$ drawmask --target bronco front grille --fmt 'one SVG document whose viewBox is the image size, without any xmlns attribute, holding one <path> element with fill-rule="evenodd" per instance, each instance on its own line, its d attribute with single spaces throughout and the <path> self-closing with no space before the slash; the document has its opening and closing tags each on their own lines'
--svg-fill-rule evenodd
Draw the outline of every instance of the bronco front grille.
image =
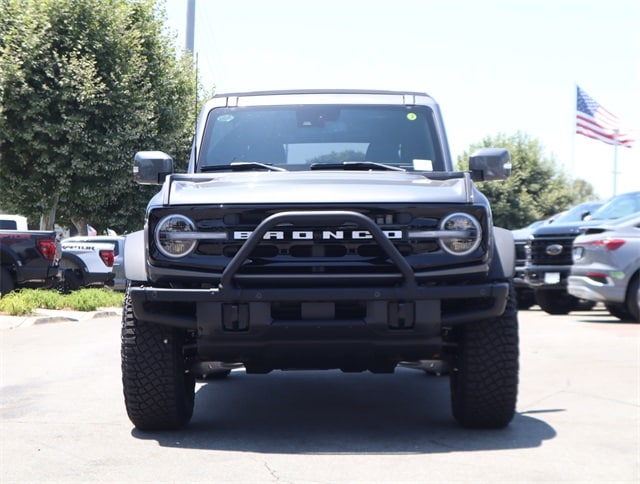
<svg viewBox="0 0 640 484">
<path fill-rule="evenodd" d="M 316 226 L 311 215 L 309 222 L 281 223 L 269 230 L 251 252 L 238 271 L 238 276 L 247 275 L 273 276 L 284 275 L 372 275 L 397 274 L 398 270 L 384 249 L 366 229 L 353 221 L 332 220 Z M 433 268 L 454 267 L 482 262 L 487 256 L 486 234 L 487 214 L 483 206 L 430 204 L 423 206 L 406 206 L 390 205 L 371 207 L 363 206 L 357 207 L 323 206 L 322 211 L 329 211 L 358 213 L 373 221 L 414 270 L 426 270 Z M 182 213 L 194 221 L 198 235 L 197 248 L 187 256 L 177 259 L 167 259 L 154 247 L 155 242 L 150 239 L 150 261 L 157 269 L 164 267 L 183 270 L 222 272 L 250 238 L 262 221 L 273 215 L 289 212 L 318 212 L 318 207 L 300 207 L 229 206 L 225 207 L 196 207 Z M 454 212 L 467 212 L 481 223 L 484 241 L 471 253 L 462 257 L 443 252 L 436 236 L 430 237 L 428 233 L 439 231 L 441 219 Z M 177 209 L 163 209 L 152 211 L 149 218 L 150 234 L 155 223 Z"/>
</svg>

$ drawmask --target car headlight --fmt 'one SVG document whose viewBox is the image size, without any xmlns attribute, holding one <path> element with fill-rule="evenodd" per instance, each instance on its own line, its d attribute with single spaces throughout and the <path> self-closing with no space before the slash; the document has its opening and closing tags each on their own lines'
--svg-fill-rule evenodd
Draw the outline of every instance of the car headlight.
<svg viewBox="0 0 640 484">
<path fill-rule="evenodd" d="M 442 249 L 451 254 L 461 256 L 466 255 L 472 252 L 480 245 L 482 238 L 482 231 L 480 223 L 473 217 L 464 213 L 453 213 L 444 218 L 439 226 L 442 231 L 452 232 L 450 236 L 446 235 L 441 235 L 439 242 Z"/>
<path fill-rule="evenodd" d="M 198 241 L 193 238 L 185 238 L 183 234 L 195 232 L 195 224 L 188 217 L 181 215 L 170 215 L 160 220 L 155 229 L 155 239 L 157 246 L 161 253 L 168 257 L 175 258 L 183 257 L 194 251 Z"/>
</svg>

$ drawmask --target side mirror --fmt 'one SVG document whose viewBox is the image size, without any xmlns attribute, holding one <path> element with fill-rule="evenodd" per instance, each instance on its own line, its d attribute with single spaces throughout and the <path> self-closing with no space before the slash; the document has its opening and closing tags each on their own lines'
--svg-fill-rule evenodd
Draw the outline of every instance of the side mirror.
<svg viewBox="0 0 640 484">
<path fill-rule="evenodd" d="M 171 157 L 164 152 L 156 151 L 142 151 L 135 154 L 133 170 L 134 179 L 138 184 L 149 185 L 159 185 L 163 184 L 166 177 L 173 173 L 173 161 Z"/>
<path fill-rule="evenodd" d="M 511 173 L 511 165 L 510 156 L 508 150 L 503 148 L 481 148 L 473 153 L 470 157 L 469 162 L 469 168 L 471 172 L 471 178 L 475 181 L 503 180 L 509 177 Z"/>
</svg>

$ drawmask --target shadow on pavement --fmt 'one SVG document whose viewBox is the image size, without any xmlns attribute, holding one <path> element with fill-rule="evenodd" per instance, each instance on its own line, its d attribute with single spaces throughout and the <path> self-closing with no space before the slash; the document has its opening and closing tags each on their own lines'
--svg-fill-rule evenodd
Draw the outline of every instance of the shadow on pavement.
<svg viewBox="0 0 640 484">
<path fill-rule="evenodd" d="M 508 428 L 499 430 L 471 430 L 458 427 L 450 413 L 448 378 L 428 376 L 417 370 L 400 369 L 391 375 L 376 375 L 368 373 L 347 374 L 336 371 L 274 372 L 267 375 L 249 375 L 241 371 L 234 371 L 228 379 L 204 384 L 197 390 L 195 414 L 189 426 L 177 432 L 143 432 L 133 429 L 132 436 L 145 440 L 157 440 L 161 446 L 185 448 L 291 454 L 318 453 L 384 453 L 434 453 L 539 447 L 543 441 L 554 438 L 556 433 L 547 423 L 528 415 L 517 414 Z"/>
</svg>

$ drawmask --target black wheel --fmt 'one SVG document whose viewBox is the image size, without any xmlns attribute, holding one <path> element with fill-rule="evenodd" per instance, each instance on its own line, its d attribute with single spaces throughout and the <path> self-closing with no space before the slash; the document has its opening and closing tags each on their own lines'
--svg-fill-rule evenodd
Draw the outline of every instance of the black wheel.
<svg viewBox="0 0 640 484">
<path fill-rule="evenodd" d="M 536 300 L 539 306 L 547 313 L 553 315 L 565 315 L 578 308 L 579 299 L 572 296 L 565 291 L 561 290 L 544 290 L 540 289 L 535 291 Z"/>
<path fill-rule="evenodd" d="M 57 288 L 60 293 L 65 294 L 80 289 L 82 282 L 81 277 L 77 274 L 76 270 L 68 268 L 69 269 L 64 269 L 61 273 L 61 277 L 58 283 Z"/>
<path fill-rule="evenodd" d="M 606 303 L 605 307 L 610 314 L 615 317 L 623 321 L 629 321 L 633 319 L 632 314 L 627 310 L 627 306 L 622 303 Z"/>
<path fill-rule="evenodd" d="M 517 310 L 515 294 L 512 286 L 504 313 L 500 317 L 467 324 L 456 330 L 455 337 L 458 345 L 450 378 L 452 411 L 455 419 L 463 426 L 473 428 L 502 428 L 508 425 L 514 416 L 517 398 L 519 365 L 519 344 Z"/>
<path fill-rule="evenodd" d="M 640 274 L 636 274 L 629 285 L 627 290 L 626 303 L 627 309 L 630 314 L 632 318 L 631 319 L 637 322 L 640 322 Z"/>
<path fill-rule="evenodd" d="M 536 300 L 535 295 L 533 290 L 524 288 L 520 288 L 516 290 L 517 302 L 517 306 L 519 310 L 529 310 L 532 306 L 536 304 Z"/>
<path fill-rule="evenodd" d="M 13 291 L 15 287 L 11 273 L 5 268 L 0 268 L 0 297 Z"/>
<path fill-rule="evenodd" d="M 182 427 L 190 421 L 193 412 L 195 393 L 195 379 L 186 369 L 183 348 L 186 336 L 184 332 L 148 322 L 136 320 L 128 294 L 124 301 L 122 326 L 121 349 L 122 381 L 126 410 L 131 421 L 139 430 L 174 430 Z"/>
</svg>

